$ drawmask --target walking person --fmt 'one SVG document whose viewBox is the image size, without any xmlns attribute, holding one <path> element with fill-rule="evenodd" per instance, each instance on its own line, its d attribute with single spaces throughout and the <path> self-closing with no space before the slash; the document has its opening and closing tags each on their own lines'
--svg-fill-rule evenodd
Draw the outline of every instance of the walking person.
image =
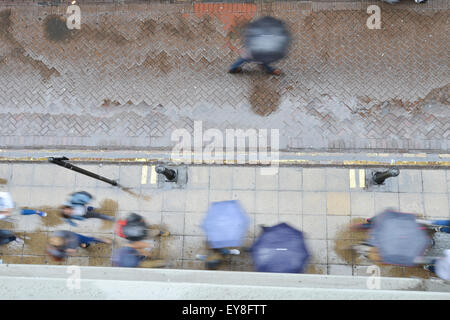
<svg viewBox="0 0 450 320">
<path fill-rule="evenodd" d="M 272 17 L 267 16 L 259 19 L 251 23 L 246 27 L 244 41 L 244 48 L 241 53 L 241 57 L 233 63 L 229 70 L 229 73 L 238 73 L 242 72 L 242 65 L 251 62 L 257 63 L 266 73 L 278 76 L 281 75 L 281 71 L 270 66 L 270 63 L 277 61 L 286 56 L 289 44 L 291 39 L 290 34 L 285 24 L 281 21 Z"/>
<path fill-rule="evenodd" d="M 85 236 L 77 233 L 65 230 L 61 230 L 53 232 L 49 237 L 47 248 L 47 252 L 56 260 L 61 260 L 66 257 L 75 253 L 78 247 L 84 248 L 88 248 L 92 243 L 99 243 L 112 244 L 111 240 Z"/>
<path fill-rule="evenodd" d="M 225 260 L 225 256 L 230 255 L 239 255 L 240 253 L 241 252 L 237 249 L 227 248 L 214 248 L 212 254 L 206 255 L 196 255 L 196 259 L 205 261 L 205 265 L 207 269 L 212 270 L 214 270 L 218 268 L 221 263 Z"/>
<path fill-rule="evenodd" d="M 1 230 L 0 228 L 0 245 L 5 245 L 11 242 L 15 241 L 19 244 L 23 244 L 25 242 L 20 238 L 15 235 L 15 234 L 8 230 Z"/>
<path fill-rule="evenodd" d="M 252 56 L 249 50 L 243 48 L 241 57 L 240 57 L 233 63 L 228 72 L 232 74 L 240 73 L 244 70 L 242 70 L 242 66 L 247 63 L 251 63 L 252 62 L 260 65 L 260 68 L 267 73 L 270 74 L 278 76 L 281 75 L 281 70 L 276 68 L 271 67 L 269 64 L 264 62 L 255 60 Z"/>
<path fill-rule="evenodd" d="M 14 209 L 15 205 L 9 192 L 0 192 L 0 220 L 6 219 L 10 217 L 11 217 L 12 213 Z M 30 209 L 20 209 L 20 214 L 23 215 L 39 215 L 40 217 L 44 217 L 48 214 L 42 211 Z"/>
<path fill-rule="evenodd" d="M 146 221 L 141 215 L 134 213 L 130 213 L 126 219 L 122 219 L 117 221 L 115 229 L 116 234 L 121 237 L 131 241 L 140 241 L 146 239 L 148 235 L 147 229 L 159 229 L 159 233 L 158 236 L 166 237 L 171 234 L 165 230 L 161 230 L 161 227 L 157 225 L 147 225 Z"/>
<path fill-rule="evenodd" d="M 439 278 L 444 279 L 442 280 L 450 281 L 450 249 L 448 249 L 444 251 L 444 256 L 440 258 L 436 259 L 435 259 L 429 264 L 424 266 L 424 269 L 436 274 Z"/>
<path fill-rule="evenodd" d="M 8 218 L 11 214 L 13 209 L 14 209 L 14 204 L 12 200 L 11 196 L 9 192 L 0 192 L 0 220 Z"/>
<path fill-rule="evenodd" d="M 418 222 L 428 226 L 431 226 L 434 231 L 439 232 L 450 233 L 450 220 L 427 220 L 417 219 Z"/>
<path fill-rule="evenodd" d="M 115 267 L 138 267 L 141 262 L 146 259 L 150 257 L 150 252 L 147 250 L 151 247 L 149 244 L 143 241 L 133 241 L 125 246 L 118 249 L 113 253 L 112 260 L 112 265 Z"/>
<path fill-rule="evenodd" d="M 67 222 L 73 226 L 77 226 L 78 225 L 71 220 L 83 220 L 91 218 L 96 218 L 110 221 L 114 221 L 114 217 L 98 213 L 92 206 L 88 206 L 88 204 L 93 198 L 93 196 L 87 192 L 83 191 L 79 191 L 71 194 L 69 199 L 64 205 L 62 209 L 62 216 L 65 220 Z"/>
</svg>

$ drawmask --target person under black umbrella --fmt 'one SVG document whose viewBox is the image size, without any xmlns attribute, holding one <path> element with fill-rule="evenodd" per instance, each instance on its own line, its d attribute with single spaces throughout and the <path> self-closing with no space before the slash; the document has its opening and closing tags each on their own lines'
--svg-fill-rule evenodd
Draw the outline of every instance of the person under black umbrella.
<svg viewBox="0 0 450 320">
<path fill-rule="evenodd" d="M 261 65 L 261 68 L 266 72 L 273 75 L 280 75 L 281 71 L 270 66 L 270 63 L 277 61 L 284 57 L 287 53 L 288 46 L 291 38 L 288 30 L 283 22 L 272 17 L 266 16 L 251 23 L 247 26 L 245 34 L 245 48 L 242 52 L 242 56 L 230 67 L 229 72 L 233 74 L 242 72 L 242 65 L 249 62 L 254 62 Z"/>
</svg>

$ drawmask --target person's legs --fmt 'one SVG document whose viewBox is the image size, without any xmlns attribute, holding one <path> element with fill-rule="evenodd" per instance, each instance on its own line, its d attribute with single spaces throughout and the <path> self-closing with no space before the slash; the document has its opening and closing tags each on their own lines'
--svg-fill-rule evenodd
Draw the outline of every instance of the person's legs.
<svg viewBox="0 0 450 320">
<path fill-rule="evenodd" d="M 80 244 L 80 246 L 84 244 L 86 246 L 87 246 L 92 243 L 106 243 L 104 240 L 93 237 L 90 237 L 79 234 L 75 234 L 78 236 Z"/>
<path fill-rule="evenodd" d="M 87 219 L 91 218 L 95 218 L 112 221 L 114 220 L 114 217 L 109 216 L 95 212 L 93 207 L 88 207 L 86 213 L 83 217 Z"/>
<path fill-rule="evenodd" d="M 424 268 L 424 269 L 429 271 L 433 273 L 435 273 L 435 266 L 434 266 L 437 260 L 438 259 L 434 259 L 429 265 L 425 265 Z"/>
<path fill-rule="evenodd" d="M 0 230 L 0 245 L 4 245 L 16 240 L 17 239 L 15 235 L 11 232 L 7 230 Z"/>
<path fill-rule="evenodd" d="M 242 71 L 241 66 L 246 63 L 250 61 L 249 60 L 241 57 L 235 61 L 232 65 L 229 70 L 230 73 L 236 73 Z"/>
<path fill-rule="evenodd" d="M 21 209 L 21 215 L 32 215 L 36 214 L 42 217 L 45 217 L 46 215 L 46 213 L 41 211 L 29 209 Z"/>
<path fill-rule="evenodd" d="M 441 232 L 450 233 L 450 220 L 432 220 L 431 222 L 432 224 L 442 226 L 439 230 Z"/>
</svg>

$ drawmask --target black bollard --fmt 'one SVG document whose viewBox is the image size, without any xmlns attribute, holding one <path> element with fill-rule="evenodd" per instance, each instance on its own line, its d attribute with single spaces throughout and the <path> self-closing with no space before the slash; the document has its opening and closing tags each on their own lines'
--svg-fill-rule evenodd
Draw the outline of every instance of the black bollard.
<svg viewBox="0 0 450 320">
<path fill-rule="evenodd" d="M 155 169 L 155 170 L 158 174 L 162 174 L 165 176 L 167 180 L 172 182 L 176 182 L 177 178 L 177 174 L 175 170 L 166 168 L 167 167 L 161 166 L 157 166 Z"/>
<path fill-rule="evenodd" d="M 400 170 L 399 169 L 395 167 L 383 172 L 376 172 L 372 174 L 372 180 L 377 184 L 383 184 L 386 179 L 392 177 L 398 176 L 400 172 Z"/>
</svg>

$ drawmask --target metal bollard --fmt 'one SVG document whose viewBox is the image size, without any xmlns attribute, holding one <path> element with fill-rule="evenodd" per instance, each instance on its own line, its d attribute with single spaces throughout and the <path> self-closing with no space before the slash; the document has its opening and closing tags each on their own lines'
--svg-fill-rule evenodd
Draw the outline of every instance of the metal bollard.
<svg viewBox="0 0 450 320">
<path fill-rule="evenodd" d="M 374 183 L 379 184 L 383 184 L 386 179 L 392 177 L 398 176 L 400 172 L 400 170 L 399 169 L 395 167 L 383 172 L 376 172 L 372 174 L 372 179 Z"/>
<path fill-rule="evenodd" d="M 177 181 L 177 174 L 175 170 L 166 168 L 167 167 L 161 166 L 157 166 L 155 169 L 155 171 L 159 174 L 163 174 L 166 178 L 168 181 L 175 182 Z"/>
</svg>

